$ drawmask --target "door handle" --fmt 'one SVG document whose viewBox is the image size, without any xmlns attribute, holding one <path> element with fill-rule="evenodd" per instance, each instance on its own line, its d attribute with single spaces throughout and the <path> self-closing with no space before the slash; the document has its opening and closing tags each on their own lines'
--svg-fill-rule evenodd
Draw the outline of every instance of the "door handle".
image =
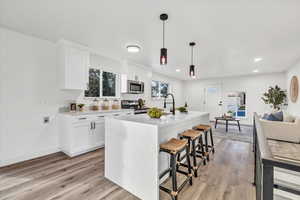
<svg viewBox="0 0 300 200">
<path fill-rule="evenodd" d="M 93 121 L 94 125 L 94 129 L 96 129 L 96 123 L 94 122 Z"/>
<path fill-rule="evenodd" d="M 93 127 L 93 122 L 91 122 L 90 125 L 91 125 L 90 128 L 92 131 Z"/>
</svg>

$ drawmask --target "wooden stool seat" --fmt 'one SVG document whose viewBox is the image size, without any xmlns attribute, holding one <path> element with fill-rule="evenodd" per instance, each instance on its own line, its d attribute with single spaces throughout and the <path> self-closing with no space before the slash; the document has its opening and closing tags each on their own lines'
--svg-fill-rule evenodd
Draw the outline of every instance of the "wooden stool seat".
<svg viewBox="0 0 300 200">
<path fill-rule="evenodd" d="M 210 125 L 200 124 L 192 128 L 199 131 L 203 131 L 205 136 L 205 147 L 206 151 L 205 155 L 208 161 L 209 161 L 209 154 L 210 152 L 215 153 L 214 143 L 213 140 L 213 136 L 212 129 Z M 211 144 L 208 143 L 208 134 L 210 134 L 210 142 Z"/>
<path fill-rule="evenodd" d="M 205 125 L 201 124 L 194 127 L 194 128 L 198 130 L 208 131 L 212 128 L 211 127 L 210 125 Z"/>
<path fill-rule="evenodd" d="M 188 140 L 184 139 L 180 140 L 180 139 L 173 138 L 168 141 L 160 145 L 160 152 L 162 152 L 166 153 L 170 155 L 170 164 L 169 168 L 165 170 L 159 175 L 159 179 L 162 179 L 165 175 L 169 174 L 169 178 L 170 176 L 172 180 L 172 189 L 170 189 L 162 185 L 158 187 L 163 191 L 167 193 L 171 196 L 172 200 L 178 200 L 178 194 L 184 187 L 188 182 L 192 185 L 192 169 L 190 161 L 189 151 Z M 181 184 L 182 185 L 178 186 L 177 179 L 177 173 L 179 173 L 185 176 L 186 177 L 184 181 L 182 182 L 181 180 Z M 185 151 L 185 155 L 182 160 L 184 160 L 182 162 L 176 160 L 180 155 L 183 151 Z M 186 166 L 188 170 L 188 172 L 184 171 L 178 168 L 183 165 Z"/>
<path fill-rule="evenodd" d="M 196 130 L 190 129 L 186 131 L 185 131 L 179 135 L 182 137 L 191 138 L 189 139 L 193 140 L 199 137 L 202 133 L 202 132 Z"/>
<path fill-rule="evenodd" d="M 186 147 L 186 146 L 188 142 L 188 141 L 183 139 L 183 140 L 178 139 L 174 138 L 173 138 L 168 141 L 160 145 L 160 149 L 163 150 L 168 151 L 174 154 Z"/>
</svg>

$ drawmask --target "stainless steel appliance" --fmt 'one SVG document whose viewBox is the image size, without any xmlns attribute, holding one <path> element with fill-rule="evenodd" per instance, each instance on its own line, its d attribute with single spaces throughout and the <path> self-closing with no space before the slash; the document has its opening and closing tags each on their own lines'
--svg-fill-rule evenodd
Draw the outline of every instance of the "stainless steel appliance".
<svg viewBox="0 0 300 200">
<path fill-rule="evenodd" d="M 140 94 L 144 93 L 144 83 L 139 81 L 129 80 L 127 82 L 127 92 L 131 94 Z"/>
<path fill-rule="evenodd" d="M 122 100 L 121 103 L 121 108 L 124 109 L 134 109 L 134 113 L 137 114 L 143 114 L 147 113 L 147 112 L 149 108 L 144 106 L 143 107 L 139 106 L 139 101 L 137 100 Z"/>
</svg>

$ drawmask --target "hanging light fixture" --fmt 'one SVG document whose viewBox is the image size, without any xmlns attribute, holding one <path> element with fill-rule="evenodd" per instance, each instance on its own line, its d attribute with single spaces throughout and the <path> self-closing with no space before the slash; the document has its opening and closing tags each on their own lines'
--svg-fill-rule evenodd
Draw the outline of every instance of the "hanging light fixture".
<svg viewBox="0 0 300 200">
<path fill-rule="evenodd" d="M 196 42 L 190 42 L 189 44 L 191 47 L 191 63 L 190 67 L 189 72 L 190 77 L 195 78 L 196 78 L 195 71 L 195 65 L 193 63 L 193 49 L 196 44 L 194 43 Z"/>
<path fill-rule="evenodd" d="M 160 49 L 160 64 L 162 65 L 166 65 L 167 63 L 167 48 L 165 48 L 165 22 L 168 18 L 168 15 L 164 13 L 165 14 L 161 14 L 160 16 L 160 20 L 164 21 L 163 22 L 163 48 Z"/>
</svg>

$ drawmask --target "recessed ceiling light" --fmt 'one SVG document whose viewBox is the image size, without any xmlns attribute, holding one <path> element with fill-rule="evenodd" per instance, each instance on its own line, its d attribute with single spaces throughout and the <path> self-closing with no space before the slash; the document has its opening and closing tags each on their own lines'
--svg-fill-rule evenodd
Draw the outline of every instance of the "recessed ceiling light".
<svg viewBox="0 0 300 200">
<path fill-rule="evenodd" d="M 264 60 L 260 57 L 256 57 L 258 58 L 254 58 L 254 62 L 256 62 L 256 63 L 261 61 Z"/>
<path fill-rule="evenodd" d="M 127 45 L 126 47 L 128 52 L 131 53 L 136 53 L 140 52 L 141 49 L 140 46 L 136 45 Z"/>
<path fill-rule="evenodd" d="M 256 69 L 252 71 L 255 73 L 258 73 L 259 71 L 260 70 Z"/>
<path fill-rule="evenodd" d="M 180 69 L 176 69 L 176 72 L 180 72 L 181 70 Z"/>
</svg>

